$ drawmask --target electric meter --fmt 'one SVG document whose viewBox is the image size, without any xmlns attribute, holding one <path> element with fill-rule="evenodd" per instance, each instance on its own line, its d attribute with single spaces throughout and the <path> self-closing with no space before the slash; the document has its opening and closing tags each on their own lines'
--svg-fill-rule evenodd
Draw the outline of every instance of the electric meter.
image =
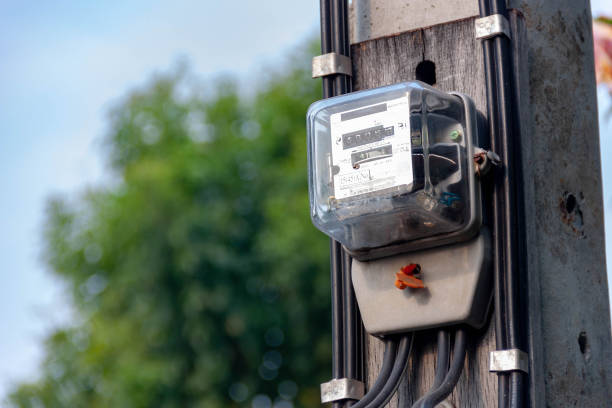
<svg viewBox="0 0 612 408">
<path fill-rule="evenodd" d="M 319 101 L 310 106 L 307 116 L 309 167 L 309 191 L 312 221 L 316 227 L 342 244 L 353 257 L 364 260 L 466 240 L 477 234 L 481 224 L 480 189 L 473 162 L 474 144 L 478 142 L 477 113 L 471 100 L 463 95 L 444 93 L 420 82 L 415 81 L 347 94 Z"/>
</svg>

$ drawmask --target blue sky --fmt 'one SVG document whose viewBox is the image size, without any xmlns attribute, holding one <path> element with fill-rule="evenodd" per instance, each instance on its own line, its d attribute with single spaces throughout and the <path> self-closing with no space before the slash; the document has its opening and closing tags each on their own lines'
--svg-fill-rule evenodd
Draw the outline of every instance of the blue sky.
<svg viewBox="0 0 612 408">
<path fill-rule="evenodd" d="M 146 82 L 154 72 L 169 70 L 180 58 L 187 58 L 194 72 L 207 79 L 226 72 L 242 78 L 246 89 L 267 66 L 277 64 L 290 49 L 318 31 L 318 0 L 290 1 L 276 0 L 237 2 L 181 0 L 177 1 L 108 0 L 104 2 L 61 0 L 55 2 L 2 0 L 0 4 L 0 135 L 0 183 L 2 190 L 0 206 L 0 321 L 3 325 L 0 340 L 0 401 L 13 382 L 34 378 L 43 353 L 42 342 L 49 329 L 70 321 L 70 310 L 62 294 L 62 285 L 47 272 L 40 261 L 41 233 L 45 201 L 52 194 L 69 194 L 105 181 L 103 153 L 98 141 L 103 136 L 106 111 L 126 92 Z M 603 132 L 610 136 L 602 141 L 602 153 L 612 152 L 612 127 L 609 123 Z M 595 11 L 612 13 L 608 0 L 592 1 Z M 606 189 L 606 204 L 612 204 L 612 189 Z M 604 168 L 605 173 L 612 186 L 612 169 Z M 607 220 L 612 220 L 612 210 L 606 208 Z M 602 91 L 602 99 L 610 103 Z M 612 240 L 607 241 L 612 251 Z"/>
<path fill-rule="evenodd" d="M 194 72 L 206 79 L 224 73 L 246 78 L 246 73 L 255 77 L 269 64 L 278 63 L 290 49 L 318 31 L 318 0 L 288 2 L 279 0 L 237 3 L 214 1 L 122 1 L 88 2 L 82 1 L 30 2 L 3 0 L 0 4 L 0 90 L 0 184 L 3 188 L 0 202 L 0 283 L 0 321 L 3 325 L 0 340 L 0 401 L 12 382 L 32 378 L 42 357 L 42 341 L 49 329 L 70 320 L 70 311 L 62 294 L 62 285 L 46 272 L 40 258 L 41 232 L 46 198 L 55 193 L 69 194 L 105 181 L 103 154 L 99 141 L 104 134 L 106 111 L 126 92 L 146 82 L 154 72 L 169 70 L 178 60 L 187 58 Z"/>
</svg>

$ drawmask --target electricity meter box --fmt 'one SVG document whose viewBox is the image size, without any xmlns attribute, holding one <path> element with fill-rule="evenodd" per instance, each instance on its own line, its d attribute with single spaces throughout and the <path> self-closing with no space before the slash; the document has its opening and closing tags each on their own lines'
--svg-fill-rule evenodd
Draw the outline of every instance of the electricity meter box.
<svg viewBox="0 0 612 408">
<path fill-rule="evenodd" d="M 445 93 L 417 81 L 356 92 L 319 101 L 310 106 L 307 116 L 309 166 L 309 192 L 312 220 L 316 227 L 342 244 L 353 257 L 359 260 L 368 260 L 405 252 L 468 240 L 478 233 L 481 223 L 480 189 L 473 162 L 474 146 L 478 141 L 478 117 L 472 101 L 462 95 Z"/>
</svg>

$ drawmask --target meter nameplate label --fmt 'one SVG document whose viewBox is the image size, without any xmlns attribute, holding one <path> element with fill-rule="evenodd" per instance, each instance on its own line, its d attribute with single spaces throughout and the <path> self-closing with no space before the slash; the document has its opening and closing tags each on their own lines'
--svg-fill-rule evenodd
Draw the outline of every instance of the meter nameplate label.
<svg viewBox="0 0 612 408">
<path fill-rule="evenodd" d="M 334 197 L 338 200 L 391 188 L 408 187 L 413 183 L 413 177 L 408 97 L 403 97 L 331 115 L 330 120 L 331 125 L 332 169 L 334 189 Z"/>
</svg>

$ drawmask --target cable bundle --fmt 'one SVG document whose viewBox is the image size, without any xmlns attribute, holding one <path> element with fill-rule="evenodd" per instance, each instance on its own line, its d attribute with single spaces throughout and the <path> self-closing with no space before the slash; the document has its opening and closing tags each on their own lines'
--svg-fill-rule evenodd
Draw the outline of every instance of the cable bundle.
<svg viewBox="0 0 612 408">
<path fill-rule="evenodd" d="M 332 378 L 349 378 L 363 381 L 363 327 L 358 312 L 353 291 L 350 272 L 351 258 L 342 248 L 338 242 L 332 239 L 330 243 L 331 276 L 332 298 Z M 346 0 L 320 0 L 321 24 L 321 50 L 322 54 L 333 52 L 349 56 L 349 45 L 347 21 L 348 4 Z M 323 97 L 326 98 L 347 93 L 350 89 L 350 79 L 345 75 L 323 76 Z M 350 407 L 353 401 L 342 401 L 332 403 L 332 408 Z"/>
<path fill-rule="evenodd" d="M 501 158 L 503 170 L 496 175 L 493 197 L 494 272 L 496 346 L 498 350 L 520 348 L 520 332 L 518 316 L 518 280 L 519 240 L 522 235 L 522 224 L 518 222 L 517 179 L 516 171 L 517 167 L 518 136 L 516 114 L 514 108 L 512 66 L 510 54 L 510 40 L 504 36 L 497 36 L 482 41 L 484 57 L 487 88 L 487 103 L 491 144 L 491 150 L 497 152 Z M 498 407 L 521 407 L 524 399 L 523 373 L 519 370 L 508 373 L 498 373 Z M 480 17 L 498 14 L 508 18 L 508 13 L 505 0 L 479 0 Z"/>
</svg>

